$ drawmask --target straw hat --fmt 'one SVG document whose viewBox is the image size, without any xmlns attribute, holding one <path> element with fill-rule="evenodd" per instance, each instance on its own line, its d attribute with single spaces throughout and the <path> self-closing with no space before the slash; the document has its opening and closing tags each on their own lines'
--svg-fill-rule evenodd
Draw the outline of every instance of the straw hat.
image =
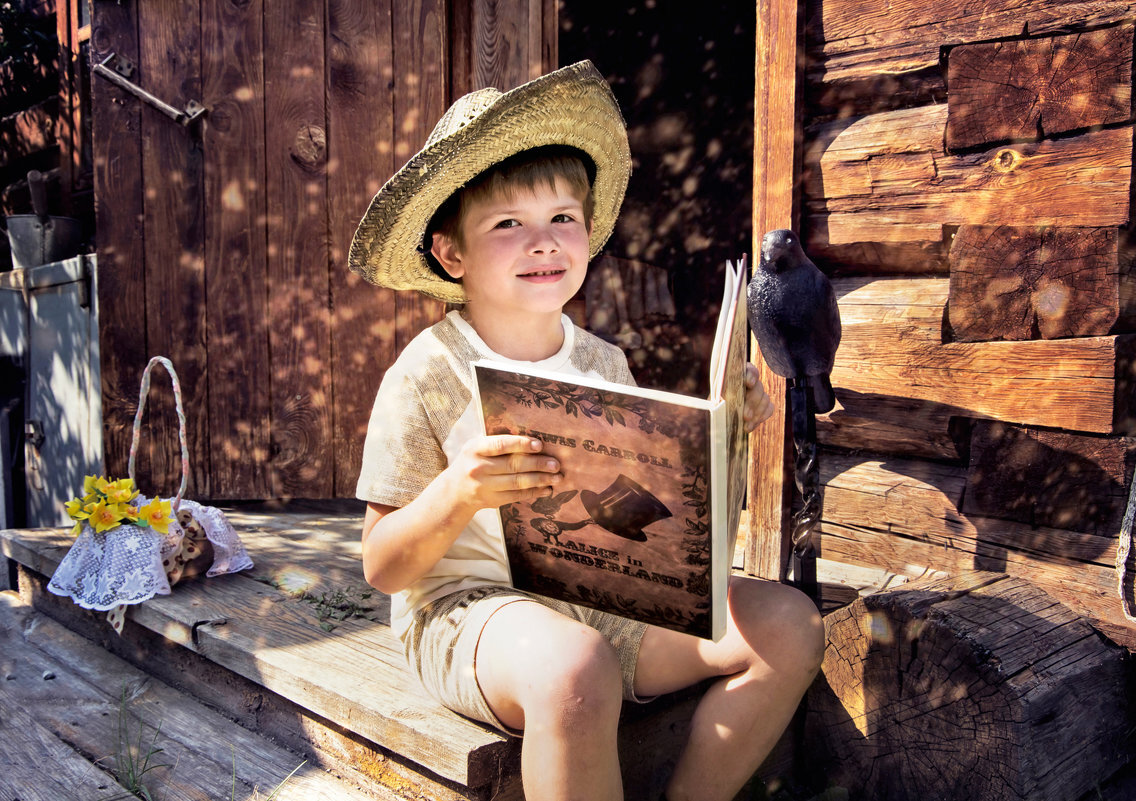
<svg viewBox="0 0 1136 801">
<path fill-rule="evenodd" d="M 540 146 L 569 145 L 589 154 L 595 165 L 593 188 L 595 206 L 590 239 L 590 255 L 595 256 L 613 231 L 630 173 L 630 156 L 625 125 L 610 87 L 590 61 L 582 61 L 543 76 L 505 93 L 489 87 L 463 96 L 455 102 L 437 124 L 422 150 L 408 161 L 376 194 L 357 228 L 349 252 L 349 267 L 372 283 L 395 289 L 416 290 L 445 302 L 464 303 L 466 298 L 461 285 L 441 278 L 432 271 L 421 250 L 428 224 L 439 207 L 456 191 L 491 166 L 514 154 Z"/>
</svg>

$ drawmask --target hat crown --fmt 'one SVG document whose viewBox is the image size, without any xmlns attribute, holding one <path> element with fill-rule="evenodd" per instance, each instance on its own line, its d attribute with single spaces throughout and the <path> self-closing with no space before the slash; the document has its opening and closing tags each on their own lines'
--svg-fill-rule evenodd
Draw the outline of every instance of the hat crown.
<svg viewBox="0 0 1136 801">
<path fill-rule="evenodd" d="M 485 112 L 502 96 L 502 92 L 494 88 L 483 88 L 462 96 L 450 106 L 436 125 L 428 138 L 424 148 L 428 148 L 461 130 Z"/>
</svg>

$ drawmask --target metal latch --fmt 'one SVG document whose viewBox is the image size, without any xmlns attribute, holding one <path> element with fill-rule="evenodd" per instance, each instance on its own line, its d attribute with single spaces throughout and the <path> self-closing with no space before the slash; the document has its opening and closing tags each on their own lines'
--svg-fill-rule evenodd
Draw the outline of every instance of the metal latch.
<svg viewBox="0 0 1136 801">
<path fill-rule="evenodd" d="M 207 109 L 195 100 L 188 101 L 184 111 L 168 104 L 129 80 L 134 70 L 133 64 L 127 59 L 112 52 L 107 58 L 91 67 L 94 73 L 108 80 L 139 98 L 180 124 L 188 125 L 205 113 Z M 114 70 L 106 66 L 115 60 Z"/>
</svg>

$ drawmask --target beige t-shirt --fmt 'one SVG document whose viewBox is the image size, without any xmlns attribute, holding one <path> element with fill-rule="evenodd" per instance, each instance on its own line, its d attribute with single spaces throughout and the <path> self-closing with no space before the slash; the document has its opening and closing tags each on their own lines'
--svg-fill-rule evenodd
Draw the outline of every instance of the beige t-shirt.
<svg viewBox="0 0 1136 801">
<path fill-rule="evenodd" d="M 484 434 L 473 392 L 472 362 L 485 358 L 507 363 L 511 361 L 493 352 L 458 312 L 450 312 L 445 318 L 413 339 L 385 374 L 374 403 L 365 444 L 356 497 L 366 501 L 400 508 L 416 498 L 471 438 Z M 391 629 L 402 638 L 415 611 L 427 603 L 452 592 L 483 585 L 510 585 L 510 577 L 498 509 L 480 509 L 441 560 L 411 587 L 392 596 Z M 547 360 L 515 364 L 573 375 L 596 377 L 624 384 L 635 384 L 622 351 L 574 325 L 563 315 L 564 341 L 560 351 Z"/>
</svg>

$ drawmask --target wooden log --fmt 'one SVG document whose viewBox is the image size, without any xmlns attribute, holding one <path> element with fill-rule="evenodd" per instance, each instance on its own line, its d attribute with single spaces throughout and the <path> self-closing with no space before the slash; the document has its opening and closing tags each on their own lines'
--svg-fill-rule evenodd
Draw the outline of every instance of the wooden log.
<svg viewBox="0 0 1136 801">
<path fill-rule="evenodd" d="M 878 75 L 898 75 L 938 67 L 941 47 L 979 41 L 1065 31 L 1071 26 L 1096 27 L 1132 18 L 1133 4 L 1120 0 L 990 0 L 977 4 L 959 0 L 923 4 L 917 0 L 834 0 L 807 0 L 810 81 L 830 83 Z"/>
<path fill-rule="evenodd" d="M 956 407 L 891 395 L 858 392 L 836 387 L 837 405 L 831 413 L 817 417 L 817 440 L 825 446 L 914 457 L 954 460 L 963 458 L 969 438 L 969 418 L 958 416 Z"/>
<path fill-rule="evenodd" d="M 1075 227 L 1120 226 L 1128 222 L 1132 156 L 1132 127 L 1106 129 L 1064 139 L 987 149 L 962 156 L 942 153 L 948 106 L 939 105 L 835 122 L 810 130 L 804 157 L 805 191 L 811 241 L 837 246 L 861 242 L 936 243 L 943 239 L 943 225 L 1045 225 Z"/>
<path fill-rule="evenodd" d="M 1027 524 L 961 512 L 967 479 L 966 468 L 938 463 L 890 458 L 885 461 L 826 452 L 820 462 L 821 482 L 824 487 L 823 516 L 817 541 L 821 557 L 848 564 L 882 569 L 914 578 L 930 570 L 953 574 L 975 569 L 992 569 L 1029 579 L 1093 622 L 1098 629 L 1117 642 L 1136 651 L 1136 629 L 1123 618 L 1114 565 L 1118 530 L 1105 534 L 1085 533 Z"/>
<path fill-rule="evenodd" d="M 949 275 L 948 246 L 944 241 L 891 242 L 870 241 L 846 243 L 829 243 L 827 229 L 813 225 L 813 219 L 807 216 L 802 223 L 807 226 L 802 232 L 809 257 L 829 275 L 924 275 Z M 933 229 L 927 229 L 927 233 L 945 233 L 944 228 L 940 226 Z"/>
<path fill-rule="evenodd" d="M 962 513 L 1014 520 L 1025 524 L 1110 536 L 1118 532 L 1127 503 L 1128 489 L 1136 462 L 1136 439 L 1092 437 L 1068 432 L 1025 428 L 992 421 L 976 421 L 973 431 L 966 493 Z"/>
<path fill-rule="evenodd" d="M 827 82 L 823 81 L 823 73 L 815 63 L 809 66 L 809 81 L 804 88 L 807 118 L 812 123 L 824 122 L 836 118 L 844 119 L 895 110 L 948 102 L 945 74 L 939 66 L 902 73 L 874 74 L 865 78 Z"/>
<path fill-rule="evenodd" d="M 928 401 L 950 408 L 951 414 L 1087 432 L 1125 434 L 1136 431 L 1136 415 L 1133 408 L 1133 353 L 1136 347 L 1134 334 L 1045 341 L 970 343 L 941 341 L 949 281 L 941 278 L 864 278 L 834 280 L 844 331 L 832 376 L 833 386 L 856 392 Z"/>
<path fill-rule="evenodd" d="M 947 149 L 953 151 L 1007 141 L 1040 139 L 1076 130 L 1130 121 L 1132 117 L 1133 24 L 1125 24 L 1100 30 L 1034 39 L 966 45 L 951 49 L 947 57 L 948 95 Z"/>
<path fill-rule="evenodd" d="M 822 668 L 823 678 L 809 690 L 806 744 L 809 753 L 829 755 L 827 778 L 857 797 L 879 799 L 1063 801 L 1083 795 L 1128 760 L 1124 652 L 1102 641 L 1077 615 L 1031 583 L 996 573 L 978 572 L 950 578 L 911 583 L 897 590 L 867 596 L 825 617 L 829 644 Z"/>
<path fill-rule="evenodd" d="M 1056 228 L 967 225 L 959 228 L 950 247 L 950 292 L 948 312 L 952 338 L 963 341 L 1014 340 L 1102 335 L 1132 330 L 1136 323 L 1136 279 L 1126 245 L 1116 228 Z"/>
</svg>

